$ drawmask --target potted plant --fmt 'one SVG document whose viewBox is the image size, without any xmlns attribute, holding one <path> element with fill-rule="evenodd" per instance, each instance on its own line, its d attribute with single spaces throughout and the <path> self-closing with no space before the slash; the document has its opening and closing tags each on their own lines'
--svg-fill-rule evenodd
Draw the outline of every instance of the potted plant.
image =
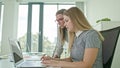
<svg viewBox="0 0 120 68">
<path fill-rule="evenodd" d="M 103 18 L 101 19 L 96 21 L 96 23 L 98 23 L 102 21 L 111 21 L 111 19 L 109 18 Z"/>
</svg>

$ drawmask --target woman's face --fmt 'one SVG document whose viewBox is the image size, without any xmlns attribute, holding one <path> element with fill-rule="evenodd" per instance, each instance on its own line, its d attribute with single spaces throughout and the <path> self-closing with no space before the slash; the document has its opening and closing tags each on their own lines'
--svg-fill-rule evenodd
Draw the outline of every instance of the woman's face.
<svg viewBox="0 0 120 68">
<path fill-rule="evenodd" d="M 73 22 L 71 22 L 70 18 L 68 16 L 64 15 L 64 20 L 65 24 L 64 25 L 67 29 L 68 31 L 73 32 L 74 32 L 74 26 Z"/>
<path fill-rule="evenodd" d="M 58 24 L 60 28 L 64 28 L 65 27 L 64 24 L 64 22 L 65 24 L 64 19 L 62 14 L 58 14 L 57 16 L 56 14 L 56 18 L 57 24 Z"/>
</svg>

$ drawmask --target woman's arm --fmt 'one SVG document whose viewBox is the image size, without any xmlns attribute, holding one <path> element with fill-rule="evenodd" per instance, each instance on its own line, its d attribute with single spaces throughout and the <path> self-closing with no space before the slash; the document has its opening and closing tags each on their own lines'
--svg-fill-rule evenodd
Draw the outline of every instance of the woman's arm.
<svg viewBox="0 0 120 68">
<path fill-rule="evenodd" d="M 41 58 L 42 61 L 48 60 L 52 60 L 61 61 L 65 61 L 72 62 L 71 58 L 70 57 L 62 59 L 58 58 L 54 58 L 46 55 L 43 55 Z"/>
<path fill-rule="evenodd" d="M 53 56 L 51 57 L 56 58 L 60 58 L 61 55 L 63 51 L 63 46 L 61 42 L 60 35 L 60 33 L 58 29 L 57 36 L 57 41 L 55 49 L 53 53 Z"/>
<path fill-rule="evenodd" d="M 61 55 L 63 51 L 63 45 L 57 44 L 53 53 L 53 56 L 51 57 L 56 58 L 60 58 Z M 60 42 L 59 41 L 59 43 L 60 43 Z"/>
<path fill-rule="evenodd" d="M 50 60 L 62 61 L 72 62 L 72 61 L 70 57 L 62 59 L 58 58 L 53 58 Z"/>
<path fill-rule="evenodd" d="M 43 63 L 49 66 L 56 66 L 61 67 L 65 68 L 63 67 L 68 68 L 92 68 L 93 65 L 96 59 L 98 52 L 98 48 L 86 48 L 85 51 L 83 61 L 75 62 L 71 62 L 61 61 L 57 61 L 53 60 L 43 61 Z M 70 59 L 70 58 L 69 57 L 69 59 Z"/>
</svg>

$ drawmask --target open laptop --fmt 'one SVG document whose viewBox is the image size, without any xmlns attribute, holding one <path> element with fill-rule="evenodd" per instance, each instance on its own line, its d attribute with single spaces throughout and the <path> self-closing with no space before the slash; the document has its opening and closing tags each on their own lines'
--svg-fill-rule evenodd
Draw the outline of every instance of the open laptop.
<svg viewBox="0 0 120 68">
<path fill-rule="evenodd" d="M 43 64 L 42 64 L 40 60 L 38 61 L 32 61 L 34 60 L 30 61 L 24 60 L 23 57 L 22 51 L 19 45 L 16 40 L 13 40 L 9 39 L 9 43 L 11 48 L 12 56 L 14 64 L 15 67 L 18 68 L 45 68 L 47 67 Z"/>
</svg>

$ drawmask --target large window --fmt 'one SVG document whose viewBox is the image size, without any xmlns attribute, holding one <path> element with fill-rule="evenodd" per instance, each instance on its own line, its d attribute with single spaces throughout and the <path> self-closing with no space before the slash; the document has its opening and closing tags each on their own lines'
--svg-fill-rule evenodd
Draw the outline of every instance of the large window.
<svg viewBox="0 0 120 68">
<path fill-rule="evenodd" d="M 73 4 L 54 4 L 56 3 L 52 4 L 43 4 L 43 5 L 42 7 L 41 3 L 37 3 L 37 4 L 32 3 L 31 5 L 19 5 L 19 15 L 18 30 L 18 38 L 19 40 L 23 51 L 26 51 L 27 47 L 31 52 L 35 52 L 42 51 L 39 49 L 42 49 L 43 52 L 49 55 L 52 55 L 54 49 L 56 44 L 57 34 L 57 24 L 55 22 L 55 13 L 56 13 L 58 9 L 67 9 L 72 6 L 76 6 Z M 38 42 L 41 42 L 42 39 L 42 45 Z M 40 17 L 43 16 L 42 18 Z M 29 30 L 28 28 L 29 26 Z M 30 45 L 29 43 L 30 41 Z M 28 37 L 30 38 L 27 38 Z"/>
<path fill-rule="evenodd" d="M 17 35 L 21 45 L 22 50 L 25 51 L 26 51 L 26 47 L 27 43 L 26 44 L 27 31 L 27 27 L 28 13 L 28 5 L 20 5 L 19 7 L 19 11 L 18 24 L 18 35 Z M 23 11 L 24 9 L 24 13 Z"/>
<path fill-rule="evenodd" d="M 55 48 L 57 41 L 56 42 L 57 38 L 57 23 L 55 22 L 56 18 L 55 15 L 57 11 L 57 10 L 62 9 L 67 9 L 71 7 L 72 6 L 76 6 L 74 5 L 69 4 L 63 5 L 65 4 L 61 4 L 55 5 L 57 4 L 53 5 L 44 5 L 44 20 L 43 27 L 44 25 L 43 30 L 43 38 L 44 36 L 43 40 L 44 38 L 43 45 L 43 52 L 45 52 L 47 54 L 52 56 L 54 48 Z M 66 48 L 65 50 L 66 47 L 64 47 L 64 52 L 62 53 L 66 54 L 65 53 Z M 55 10 L 50 10 L 53 9 Z"/>
<path fill-rule="evenodd" d="M 57 24 L 55 22 L 55 14 L 57 10 L 57 5 L 44 5 L 44 17 L 43 30 L 43 41 L 44 39 L 43 44 L 43 52 L 45 52 L 47 54 L 52 55 L 52 53 L 54 49 L 56 43 L 57 33 Z M 53 9 L 55 10 L 50 10 Z M 48 50 L 48 48 L 49 48 L 49 49 Z"/>
<path fill-rule="evenodd" d="M 40 13 L 39 15 L 40 10 L 40 6 L 36 4 L 37 5 L 33 5 L 32 8 L 32 20 L 31 29 L 32 27 L 31 31 L 32 35 L 32 37 L 31 41 L 32 39 L 31 43 L 32 41 L 31 46 L 31 51 L 36 52 L 38 52 L 38 43 L 36 43 L 40 41 L 38 40 L 39 34 L 39 19 L 40 15 L 39 17 Z"/>
</svg>

